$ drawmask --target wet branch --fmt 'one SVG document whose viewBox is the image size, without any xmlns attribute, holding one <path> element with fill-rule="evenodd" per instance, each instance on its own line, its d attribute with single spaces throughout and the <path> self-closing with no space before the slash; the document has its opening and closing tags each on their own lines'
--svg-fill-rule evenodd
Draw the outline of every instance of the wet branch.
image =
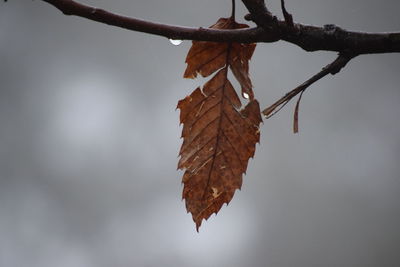
<svg viewBox="0 0 400 267">
<path fill-rule="evenodd" d="M 257 28 L 230 30 L 223 30 L 204 28 L 185 27 L 158 23 L 120 15 L 98 8 L 91 6 L 82 4 L 72 0 L 41 0 L 52 5 L 61 11 L 63 14 L 68 15 L 82 17 L 94 21 L 122 28 L 129 30 L 162 36 L 170 39 L 191 40 L 196 40 L 222 42 L 235 41 L 244 43 L 259 42 L 268 42 L 272 41 L 270 37 L 266 36 L 263 29 Z"/>
<path fill-rule="evenodd" d="M 282 40 L 292 43 L 307 51 L 315 51 L 320 50 L 341 52 L 346 51 L 351 51 L 358 54 L 379 53 L 400 52 L 400 32 L 384 33 L 375 33 L 355 32 L 347 31 L 334 25 L 327 25 L 323 27 L 311 26 L 293 22 L 293 26 L 285 21 L 281 21 L 271 14 L 265 6 L 264 0 L 242 0 L 250 12 L 247 18 L 255 22 L 259 26 L 254 28 L 230 30 L 220 30 L 204 28 L 194 28 L 178 26 L 152 22 L 130 17 L 123 16 L 112 13 L 105 10 L 79 3 L 72 0 L 41 0 L 52 5 L 61 11 L 66 15 L 72 15 L 130 30 L 135 31 L 162 36 L 172 39 L 209 41 L 222 42 L 239 42 L 243 43 L 260 42 L 274 42 Z"/>
<path fill-rule="evenodd" d="M 307 25 L 293 22 L 292 26 L 290 22 L 290 18 L 286 18 L 284 21 L 280 20 L 271 13 L 266 6 L 264 0 L 242 0 L 250 14 L 246 15 L 245 18 L 252 21 L 265 30 L 270 36 L 274 36 L 279 40 L 283 40 L 296 45 L 307 51 L 316 51 L 320 50 L 341 52 L 348 51 L 358 54 L 370 54 L 379 53 L 400 52 L 400 32 L 374 33 L 348 31 L 333 24 L 327 24 L 322 27 Z M 281 2 L 283 11 L 285 15 L 284 2 Z"/>
</svg>

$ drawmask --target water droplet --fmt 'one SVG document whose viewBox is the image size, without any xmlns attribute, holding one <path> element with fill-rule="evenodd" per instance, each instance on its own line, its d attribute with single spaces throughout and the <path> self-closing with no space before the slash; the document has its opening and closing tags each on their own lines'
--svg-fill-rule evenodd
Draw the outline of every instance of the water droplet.
<svg viewBox="0 0 400 267">
<path fill-rule="evenodd" d="M 249 99 L 249 94 L 248 94 L 244 92 L 243 91 L 243 96 L 245 99 Z"/>
<path fill-rule="evenodd" d="M 173 39 L 169 39 L 169 40 L 172 44 L 176 46 L 180 45 L 183 41 L 184 40 Z"/>
</svg>

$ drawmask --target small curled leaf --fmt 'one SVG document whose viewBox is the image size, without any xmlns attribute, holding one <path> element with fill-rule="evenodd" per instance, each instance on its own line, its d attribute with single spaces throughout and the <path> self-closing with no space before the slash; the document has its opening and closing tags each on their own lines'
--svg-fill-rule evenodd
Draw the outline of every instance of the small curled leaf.
<svg viewBox="0 0 400 267">
<path fill-rule="evenodd" d="M 298 133 L 299 129 L 298 122 L 299 114 L 298 116 L 299 111 L 299 107 L 302 96 L 302 95 L 304 91 L 302 91 L 299 96 L 298 100 L 297 100 L 294 112 L 293 129 L 293 133 Z"/>
</svg>

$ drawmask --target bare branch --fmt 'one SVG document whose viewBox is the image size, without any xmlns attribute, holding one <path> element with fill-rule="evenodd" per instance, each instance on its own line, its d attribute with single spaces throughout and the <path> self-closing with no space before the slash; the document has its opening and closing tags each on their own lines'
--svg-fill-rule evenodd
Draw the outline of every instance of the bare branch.
<svg viewBox="0 0 400 267">
<path fill-rule="evenodd" d="M 318 73 L 306 81 L 302 84 L 295 88 L 273 104 L 267 108 L 262 111 L 263 115 L 265 115 L 267 119 L 271 117 L 281 110 L 291 99 L 300 93 L 302 94 L 308 87 L 320 79 L 329 74 L 333 75 L 337 73 L 353 58 L 358 55 L 352 54 L 339 54 L 339 56 L 331 63 L 326 66 Z"/>
<path fill-rule="evenodd" d="M 66 15 L 72 15 L 87 18 L 87 19 L 130 30 L 163 36 L 171 39 L 192 40 L 212 41 L 219 42 L 238 42 L 242 43 L 261 42 L 274 42 L 282 40 L 292 43 L 307 51 L 315 51 L 320 50 L 341 52 L 346 51 L 351 51 L 358 54 L 379 53 L 400 52 L 400 32 L 386 33 L 376 33 L 350 32 L 333 25 L 328 25 L 324 27 L 319 27 L 306 25 L 295 23 L 293 27 L 289 27 L 287 23 L 279 20 L 271 14 L 265 6 L 264 0 L 242 0 L 252 15 L 250 17 L 259 27 L 255 28 L 228 30 L 221 30 L 205 28 L 192 28 L 151 22 L 119 15 L 100 9 L 90 6 L 81 4 L 71 0 L 41 0 L 56 7 Z"/>
<path fill-rule="evenodd" d="M 242 0 L 242 1 L 251 14 L 246 16 L 248 20 L 254 21 L 258 26 L 263 28 L 266 32 L 280 40 L 286 41 L 296 45 L 307 51 L 316 51 L 320 50 L 341 52 L 350 51 L 357 54 L 366 54 L 381 53 L 400 52 L 400 32 L 377 33 L 355 32 L 345 30 L 335 25 L 329 24 L 322 27 L 311 26 L 294 22 L 294 26 L 290 26 L 284 21 L 279 20 L 271 14 L 265 5 L 264 0 Z"/>
<path fill-rule="evenodd" d="M 152 22 L 130 17 L 123 16 L 106 11 L 105 10 L 79 3 L 72 0 L 41 0 L 54 6 L 66 15 L 72 15 L 85 18 L 102 23 L 130 30 L 152 34 L 166 37 L 170 39 L 193 40 L 211 41 L 220 42 L 235 41 L 243 43 L 260 42 L 260 41 L 265 42 L 275 41 L 268 37 L 262 29 L 257 28 L 230 30 L 223 30 L 204 28 L 193 28 Z"/>
</svg>

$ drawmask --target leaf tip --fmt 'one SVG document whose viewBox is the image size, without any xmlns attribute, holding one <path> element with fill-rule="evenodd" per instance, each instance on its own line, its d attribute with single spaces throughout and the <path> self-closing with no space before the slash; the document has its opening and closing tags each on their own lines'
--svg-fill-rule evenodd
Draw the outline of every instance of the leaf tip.
<svg viewBox="0 0 400 267">
<path fill-rule="evenodd" d="M 302 91 L 296 103 L 295 109 L 294 111 L 293 128 L 293 133 L 296 134 L 299 132 L 298 119 L 299 121 L 299 107 L 302 96 L 302 95 L 304 91 Z"/>
</svg>

